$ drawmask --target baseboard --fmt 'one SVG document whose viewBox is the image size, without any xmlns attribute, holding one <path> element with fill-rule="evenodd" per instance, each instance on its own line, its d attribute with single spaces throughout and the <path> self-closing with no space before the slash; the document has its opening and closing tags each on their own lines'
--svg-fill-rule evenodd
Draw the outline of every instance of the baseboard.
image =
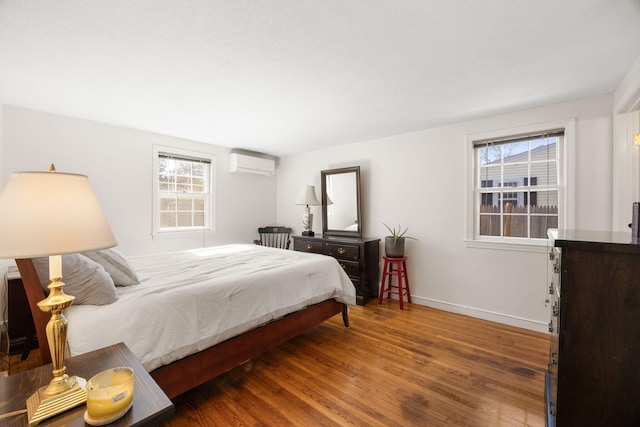
<svg viewBox="0 0 640 427">
<path fill-rule="evenodd" d="M 533 320 L 520 317 L 462 305 L 427 298 L 419 297 L 412 295 L 412 302 L 417 304 L 472 317 L 504 324 L 544 333 L 549 333 L 548 328 L 548 324 L 543 322 Z"/>
</svg>

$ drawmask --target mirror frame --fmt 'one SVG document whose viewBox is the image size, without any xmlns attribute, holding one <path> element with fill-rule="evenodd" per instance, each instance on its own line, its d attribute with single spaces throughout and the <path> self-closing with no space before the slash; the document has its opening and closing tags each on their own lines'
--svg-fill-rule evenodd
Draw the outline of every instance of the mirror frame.
<svg viewBox="0 0 640 427">
<path fill-rule="evenodd" d="M 322 218 L 323 224 L 323 235 L 332 236 L 357 237 L 362 238 L 362 222 L 361 209 L 360 166 L 352 166 L 354 167 L 349 167 L 326 170 L 321 171 Z M 354 231 L 336 230 L 328 228 L 327 213 L 327 178 L 333 175 L 344 174 L 348 173 L 355 173 L 356 181 L 356 193 L 357 215 L 358 230 Z"/>
</svg>

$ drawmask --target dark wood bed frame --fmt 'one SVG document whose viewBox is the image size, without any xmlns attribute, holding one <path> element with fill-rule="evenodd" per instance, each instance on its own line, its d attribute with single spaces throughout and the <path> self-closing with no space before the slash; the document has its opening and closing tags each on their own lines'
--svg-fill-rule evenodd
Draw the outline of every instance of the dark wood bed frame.
<svg viewBox="0 0 640 427">
<path fill-rule="evenodd" d="M 349 327 L 347 305 L 331 299 L 305 308 L 194 354 L 153 370 L 150 374 L 170 399 L 193 388 L 281 344 L 333 316 L 342 312 L 344 327 Z M 16 259 L 35 325 L 42 364 L 51 363 L 51 357 L 46 336 L 46 325 L 50 318 L 49 314 L 40 310 L 36 303 L 44 298 L 43 290 L 31 259 Z"/>
</svg>

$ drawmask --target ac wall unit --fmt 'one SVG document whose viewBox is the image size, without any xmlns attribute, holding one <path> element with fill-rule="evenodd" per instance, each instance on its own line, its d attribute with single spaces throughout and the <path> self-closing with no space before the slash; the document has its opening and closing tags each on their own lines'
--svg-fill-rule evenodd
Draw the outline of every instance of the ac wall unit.
<svg viewBox="0 0 640 427">
<path fill-rule="evenodd" d="M 230 161 L 230 172 L 238 172 L 256 174 L 270 176 L 274 174 L 275 168 L 275 161 L 272 159 L 268 159 L 237 153 L 231 153 L 229 157 Z"/>
</svg>

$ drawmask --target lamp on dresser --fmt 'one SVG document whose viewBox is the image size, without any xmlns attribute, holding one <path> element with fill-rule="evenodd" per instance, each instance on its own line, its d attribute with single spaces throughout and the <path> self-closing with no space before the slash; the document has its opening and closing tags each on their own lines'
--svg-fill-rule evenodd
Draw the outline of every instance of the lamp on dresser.
<svg viewBox="0 0 640 427">
<path fill-rule="evenodd" d="M 304 230 L 302 233 L 303 236 L 314 236 L 314 232 L 312 231 L 313 215 L 310 211 L 310 206 L 318 206 L 321 204 L 317 198 L 314 185 L 307 185 L 302 187 L 296 201 L 296 205 L 305 205 L 305 209 L 303 215 L 303 224 Z"/>
<path fill-rule="evenodd" d="M 27 401 L 27 412 L 29 424 L 34 425 L 45 419 L 86 402 L 85 380 L 79 377 L 67 375 L 64 362 L 66 341 L 67 323 L 63 311 L 72 304 L 74 297 L 64 293 L 62 278 L 62 259 L 60 255 L 112 247 L 116 245 L 115 239 L 86 176 L 82 175 L 56 172 L 52 164 L 49 172 L 17 172 L 12 174 L 0 196 L 0 258 L 12 258 L 17 259 L 49 256 L 49 274 L 51 282 L 48 286 L 49 295 L 37 304 L 40 309 L 51 314 L 46 331 L 53 367 L 53 378 L 48 385 L 37 390 Z"/>
</svg>

